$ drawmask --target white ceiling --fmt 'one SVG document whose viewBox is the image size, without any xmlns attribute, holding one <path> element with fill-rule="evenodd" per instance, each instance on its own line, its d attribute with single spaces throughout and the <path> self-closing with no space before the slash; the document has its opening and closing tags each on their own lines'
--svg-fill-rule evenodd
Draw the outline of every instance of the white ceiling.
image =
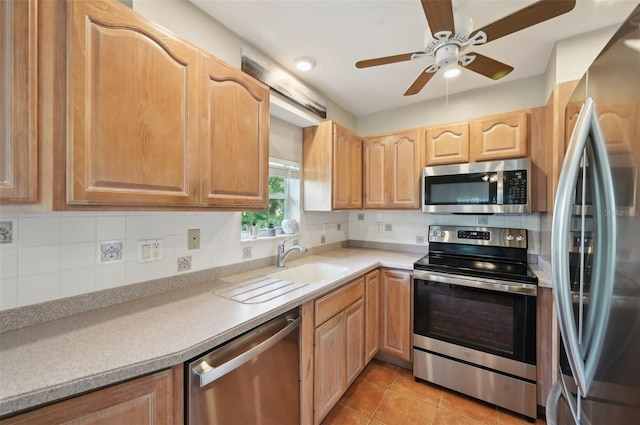
<svg viewBox="0 0 640 425">
<path fill-rule="evenodd" d="M 357 70 L 355 61 L 423 50 L 424 35 L 428 25 L 419 0 L 189 0 L 232 31 L 357 117 L 447 95 L 447 82 L 439 71 L 419 94 L 407 97 L 402 95 L 424 68 L 433 63 L 433 57 Z M 481 46 L 468 49 L 513 66 L 515 70 L 503 79 L 494 81 L 465 69 L 460 76 L 448 81 L 448 93 L 452 94 L 538 75 L 544 73 L 554 42 L 622 22 L 638 3 L 630 0 L 578 0 L 574 9 L 568 13 Z M 480 28 L 531 4 L 533 0 L 453 0 L 454 15 L 460 14 L 473 18 L 475 28 Z M 293 70 L 293 61 L 300 56 L 312 56 L 316 62 L 315 69 L 305 73 Z"/>
</svg>

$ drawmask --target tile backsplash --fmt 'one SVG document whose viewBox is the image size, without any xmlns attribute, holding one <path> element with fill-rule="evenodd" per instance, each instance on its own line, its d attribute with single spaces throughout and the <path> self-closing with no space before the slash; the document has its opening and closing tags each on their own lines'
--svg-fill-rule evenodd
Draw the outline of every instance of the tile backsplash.
<svg viewBox="0 0 640 425">
<path fill-rule="evenodd" d="M 277 244 L 283 237 L 240 241 L 240 213 L 210 212 L 51 212 L 40 213 L 0 214 L 0 222 L 11 227 L 11 242 L 0 243 L 0 310 L 13 308 L 184 273 L 178 271 L 178 259 L 191 256 L 191 272 L 268 257 L 275 256 Z M 300 219 L 300 234 L 293 237 L 308 248 L 347 240 L 353 240 L 408 245 L 425 245 L 427 229 L 429 224 L 474 225 L 486 218 L 488 226 L 525 228 L 529 230 L 529 254 L 539 254 L 540 236 L 540 219 L 538 214 L 517 216 L 433 215 L 416 212 L 365 211 L 352 212 L 302 212 Z M 163 257 L 161 261 L 137 263 L 138 240 L 162 239 Z M 200 249 L 187 250 L 187 230 L 195 228 L 200 229 Z M 103 246 L 115 245 L 122 258 L 103 261 Z"/>
<path fill-rule="evenodd" d="M 455 225 L 520 228 L 528 230 L 529 244 L 528 253 L 534 255 L 539 254 L 540 240 L 540 219 L 538 213 L 523 215 L 436 215 L 419 212 L 367 211 L 349 213 L 349 239 L 372 242 L 391 243 L 415 245 L 424 245 L 427 240 L 427 230 L 429 225 Z"/>
</svg>

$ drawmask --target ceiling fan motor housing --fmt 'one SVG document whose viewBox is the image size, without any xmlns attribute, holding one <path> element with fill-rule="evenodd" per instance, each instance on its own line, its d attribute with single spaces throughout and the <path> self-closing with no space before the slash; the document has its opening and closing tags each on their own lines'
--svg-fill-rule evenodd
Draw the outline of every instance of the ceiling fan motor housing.
<svg viewBox="0 0 640 425">
<path fill-rule="evenodd" d="M 436 64 L 440 67 L 445 67 L 457 63 L 458 55 L 460 48 L 457 44 L 445 44 L 437 49 L 435 53 L 435 60 Z"/>
</svg>

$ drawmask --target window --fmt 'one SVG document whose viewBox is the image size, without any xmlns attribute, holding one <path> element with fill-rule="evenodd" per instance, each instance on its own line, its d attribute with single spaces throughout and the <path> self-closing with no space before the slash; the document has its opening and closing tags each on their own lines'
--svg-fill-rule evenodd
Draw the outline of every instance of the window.
<svg viewBox="0 0 640 425">
<path fill-rule="evenodd" d="M 275 230 L 275 234 L 279 234 L 283 233 L 281 227 L 282 221 L 286 219 L 294 219 L 299 220 L 300 202 L 300 167 L 299 163 L 274 158 L 270 158 L 269 163 L 269 178 L 268 182 L 269 194 L 269 208 L 267 211 L 249 212 L 241 212 L 241 219 L 242 239 L 246 239 L 250 238 L 249 231 L 249 227 L 254 222 L 260 229 L 259 236 L 273 236 L 268 229 L 271 225 Z"/>
</svg>

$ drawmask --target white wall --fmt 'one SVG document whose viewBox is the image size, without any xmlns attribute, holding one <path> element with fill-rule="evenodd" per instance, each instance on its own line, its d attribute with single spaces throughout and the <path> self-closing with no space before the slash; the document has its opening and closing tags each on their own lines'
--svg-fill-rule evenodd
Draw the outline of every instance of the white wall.
<svg viewBox="0 0 640 425">
<path fill-rule="evenodd" d="M 472 118 L 544 105 L 547 99 L 542 92 L 544 84 L 544 76 L 538 76 L 498 85 L 483 89 L 479 89 L 449 96 L 448 105 L 445 98 L 431 100 L 404 107 L 363 116 L 358 119 L 358 134 L 364 136 L 418 127 L 462 121 Z"/>
<path fill-rule="evenodd" d="M 137 12 L 181 37 L 239 69 L 241 65 L 241 51 L 243 44 L 257 51 L 259 50 L 241 38 L 214 19 L 186 0 L 133 0 L 133 8 Z M 331 100 L 327 98 L 327 119 L 334 120 L 352 131 L 356 131 L 356 117 Z M 321 92 L 312 87 L 319 95 L 324 96 Z"/>
</svg>

